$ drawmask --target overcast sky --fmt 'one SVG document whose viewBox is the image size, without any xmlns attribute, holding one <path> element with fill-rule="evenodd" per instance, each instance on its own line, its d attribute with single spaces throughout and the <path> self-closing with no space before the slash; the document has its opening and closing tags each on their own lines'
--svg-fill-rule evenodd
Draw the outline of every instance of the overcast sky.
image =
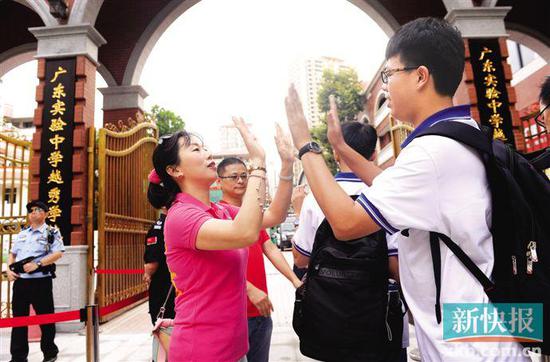
<svg viewBox="0 0 550 362">
<path fill-rule="evenodd" d="M 298 57 L 321 56 L 333 56 L 343 59 L 357 70 L 361 80 L 369 81 L 382 62 L 387 38 L 380 28 L 361 10 L 345 0 L 281 0 L 277 1 L 257 0 L 203 0 L 180 16 L 166 31 L 155 46 L 144 68 L 140 83 L 150 95 L 145 101 L 148 109 L 155 103 L 174 111 L 183 117 L 189 130 L 200 133 L 212 149 L 216 150 L 217 126 L 229 123 L 232 115 L 241 115 L 254 126 L 263 141 L 271 142 L 273 131 L 272 122 L 279 121 L 285 123 L 284 100 L 289 81 L 288 70 L 290 63 Z M 32 116 L 35 105 L 36 62 L 30 62 L 8 73 L 4 78 L 3 102 L 13 104 L 15 116 Z M 97 80 L 98 87 L 106 85 L 101 78 Z M 96 108 L 101 108 L 100 99 Z"/>
</svg>

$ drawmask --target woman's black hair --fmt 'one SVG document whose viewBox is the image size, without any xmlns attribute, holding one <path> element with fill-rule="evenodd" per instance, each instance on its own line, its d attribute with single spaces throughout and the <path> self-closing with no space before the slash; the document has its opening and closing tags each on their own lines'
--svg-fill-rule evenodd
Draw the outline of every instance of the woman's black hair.
<svg viewBox="0 0 550 362">
<path fill-rule="evenodd" d="M 150 204 L 156 209 L 160 209 L 165 206 L 170 202 L 170 195 L 165 190 L 163 186 L 158 184 L 152 183 L 150 181 L 147 192 L 147 197 Z"/>
<path fill-rule="evenodd" d="M 158 209 L 165 207 L 169 208 L 175 199 L 176 195 L 181 191 L 178 185 L 171 176 L 166 172 L 166 167 L 179 164 L 179 151 L 180 147 L 179 142 L 180 138 L 183 138 L 185 146 L 189 145 L 191 140 L 191 134 L 185 131 L 180 131 L 175 133 L 161 137 L 158 144 L 153 153 L 152 159 L 154 168 L 162 183 L 158 184 L 150 183 L 148 189 L 147 197 L 151 205 Z"/>
</svg>

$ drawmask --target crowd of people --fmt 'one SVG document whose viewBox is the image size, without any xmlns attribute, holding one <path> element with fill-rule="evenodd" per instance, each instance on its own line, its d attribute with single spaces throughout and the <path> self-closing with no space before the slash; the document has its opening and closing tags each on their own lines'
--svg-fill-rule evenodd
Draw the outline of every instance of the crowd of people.
<svg viewBox="0 0 550 362">
<path fill-rule="evenodd" d="M 401 27 L 388 43 L 382 79 L 393 117 L 413 124 L 416 128 L 406 139 L 394 165 L 383 171 L 375 163 L 376 129 L 361 122 L 339 123 L 336 99 L 331 95 L 327 135 L 340 171 L 333 177 L 325 162 L 320 146 L 312 140 L 297 91 L 291 85 L 285 103 L 291 139 L 277 126 L 275 141 L 281 161 L 279 188 L 268 208 L 265 204 L 266 166 L 264 149 L 241 118 L 233 118 L 248 150 L 248 164 L 237 158 L 226 158 L 217 166 L 200 137 L 184 130 L 161 138 L 154 152 L 148 197 L 154 207 L 164 211 L 147 236 L 146 271 L 144 278 L 151 290 L 150 312 L 155 328 L 173 326 L 169 351 L 170 361 L 268 361 L 273 307 L 268 295 L 263 255 L 297 288 L 293 325 L 300 338 L 302 351 L 317 359 L 348 361 L 407 361 L 409 314 L 413 319 L 422 361 L 529 361 L 518 342 L 503 341 L 450 343 L 443 338 L 440 306 L 444 303 L 490 303 L 486 289 L 451 249 L 439 244 L 438 234 L 453 240 L 482 274 L 490 277 L 496 264 L 493 245 L 492 192 L 482 157 L 473 148 L 451 138 L 427 132 L 433 125 L 460 124 L 479 131 L 480 125 L 470 116 L 470 105 L 453 105 L 452 98 L 463 77 L 465 47 L 460 32 L 443 20 L 422 17 Z M 293 241 L 294 270 L 308 268 L 304 278 L 298 278 L 264 230 L 283 222 L 292 199 L 300 223 Z M 311 193 L 300 186 L 293 191 L 292 173 L 296 150 L 303 167 Z M 545 81 L 541 95 L 541 120 L 550 123 L 550 80 Z M 174 286 L 175 311 L 167 307 L 167 319 L 155 320 L 164 299 L 171 293 Z M 218 179 L 224 195 L 219 203 L 210 202 L 210 185 Z M 373 301 L 372 307 L 353 303 L 362 300 Z M 392 312 L 399 323 L 388 322 Z M 303 324 L 316 318 L 314 327 Z M 338 354 L 324 357 L 327 349 Z M 164 288 L 155 283 L 162 278 Z M 302 304 L 307 296 L 309 308 Z M 399 295 L 396 302 L 390 295 Z M 507 350 L 506 356 L 497 352 Z"/>
</svg>

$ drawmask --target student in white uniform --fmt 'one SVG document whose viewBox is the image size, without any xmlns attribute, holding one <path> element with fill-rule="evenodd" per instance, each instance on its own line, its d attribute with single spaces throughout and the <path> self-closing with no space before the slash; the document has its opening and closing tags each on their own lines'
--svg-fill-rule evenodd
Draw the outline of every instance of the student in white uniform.
<svg viewBox="0 0 550 362">
<path fill-rule="evenodd" d="M 459 122 L 478 127 L 470 115 L 468 105 L 453 107 L 452 98 L 462 78 L 464 66 L 464 44 L 459 32 L 443 20 L 431 18 L 421 18 L 404 25 L 389 41 L 386 51 L 386 65 L 382 75 L 393 116 L 402 121 L 410 122 L 418 129 L 406 139 L 394 166 L 383 171 L 354 152 L 343 140 L 337 114 L 335 98 L 331 97 L 328 136 L 333 148 L 353 171 L 369 186 L 354 204 L 333 179 L 316 145 L 312 144 L 300 101 L 295 88 L 291 87 L 285 101 L 290 129 L 313 194 L 338 239 L 348 240 L 369 234 L 381 228 L 392 234 L 409 229 L 408 236 L 399 235 L 399 274 L 405 298 L 415 320 L 416 335 L 423 361 L 528 361 L 522 353 L 520 344 L 511 342 L 447 342 L 443 340 L 443 325 L 437 323 L 434 307 L 436 300 L 435 282 L 429 240 L 429 230 L 445 234 L 457 243 L 489 277 L 494 263 L 491 232 L 491 203 L 486 174 L 481 159 L 475 151 L 452 140 L 438 136 L 416 137 L 417 132 L 438 122 Z M 441 245 L 441 303 L 487 303 L 488 299 L 482 287 L 445 245 Z"/>
<path fill-rule="evenodd" d="M 294 264 L 300 268 L 307 268 L 313 247 L 316 233 L 318 228 L 325 218 L 323 212 L 315 200 L 314 196 L 310 193 L 304 199 L 299 216 L 300 223 L 293 240 L 293 246 Z M 366 159 L 372 160 L 376 158 L 375 150 L 377 139 L 376 130 L 370 125 L 357 122 L 347 122 L 342 125 L 343 136 L 347 144 Z M 335 151 L 334 156 L 340 170 L 333 178 L 347 195 L 354 196 L 359 195 L 368 186 L 353 173 L 347 165 L 340 158 Z M 389 276 L 398 281 L 398 251 L 397 238 L 393 235 L 387 235 L 389 266 Z M 408 320 L 409 315 L 405 314 L 402 344 L 404 361 L 406 361 L 406 349 L 409 345 Z M 397 284 L 389 286 L 397 289 Z"/>
</svg>

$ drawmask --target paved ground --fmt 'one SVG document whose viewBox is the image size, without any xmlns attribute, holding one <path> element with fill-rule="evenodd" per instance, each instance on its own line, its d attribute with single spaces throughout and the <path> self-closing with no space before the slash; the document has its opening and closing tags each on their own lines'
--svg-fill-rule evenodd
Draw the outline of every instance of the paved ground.
<svg viewBox="0 0 550 362">
<path fill-rule="evenodd" d="M 150 331 L 151 327 L 146 302 L 101 326 L 100 339 L 100 353 L 101 361 L 112 362 L 151 362 L 151 340 Z M 268 283 L 269 293 L 275 309 L 273 316 L 274 327 L 271 346 L 270 361 L 275 362 L 313 361 L 299 353 L 298 339 L 291 327 L 294 295 L 292 285 L 274 269 L 266 258 L 266 270 L 268 277 Z M 80 362 L 85 361 L 86 352 L 85 347 L 85 336 L 77 334 L 58 333 L 55 340 L 60 350 L 58 362 Z M 0 362 L 9 360 L 9 347 L 10 331 L 6 329 L 0 329 Z M 30 343 L 30 349 L 29 362 L 38 362 L 43 359 L 39 343 Z M 285 252 L 285 257 L 290 261 L 292 257 L 290 252 Z M 411 335 L 415 335 L 411 327 Z"/>
</svg>

